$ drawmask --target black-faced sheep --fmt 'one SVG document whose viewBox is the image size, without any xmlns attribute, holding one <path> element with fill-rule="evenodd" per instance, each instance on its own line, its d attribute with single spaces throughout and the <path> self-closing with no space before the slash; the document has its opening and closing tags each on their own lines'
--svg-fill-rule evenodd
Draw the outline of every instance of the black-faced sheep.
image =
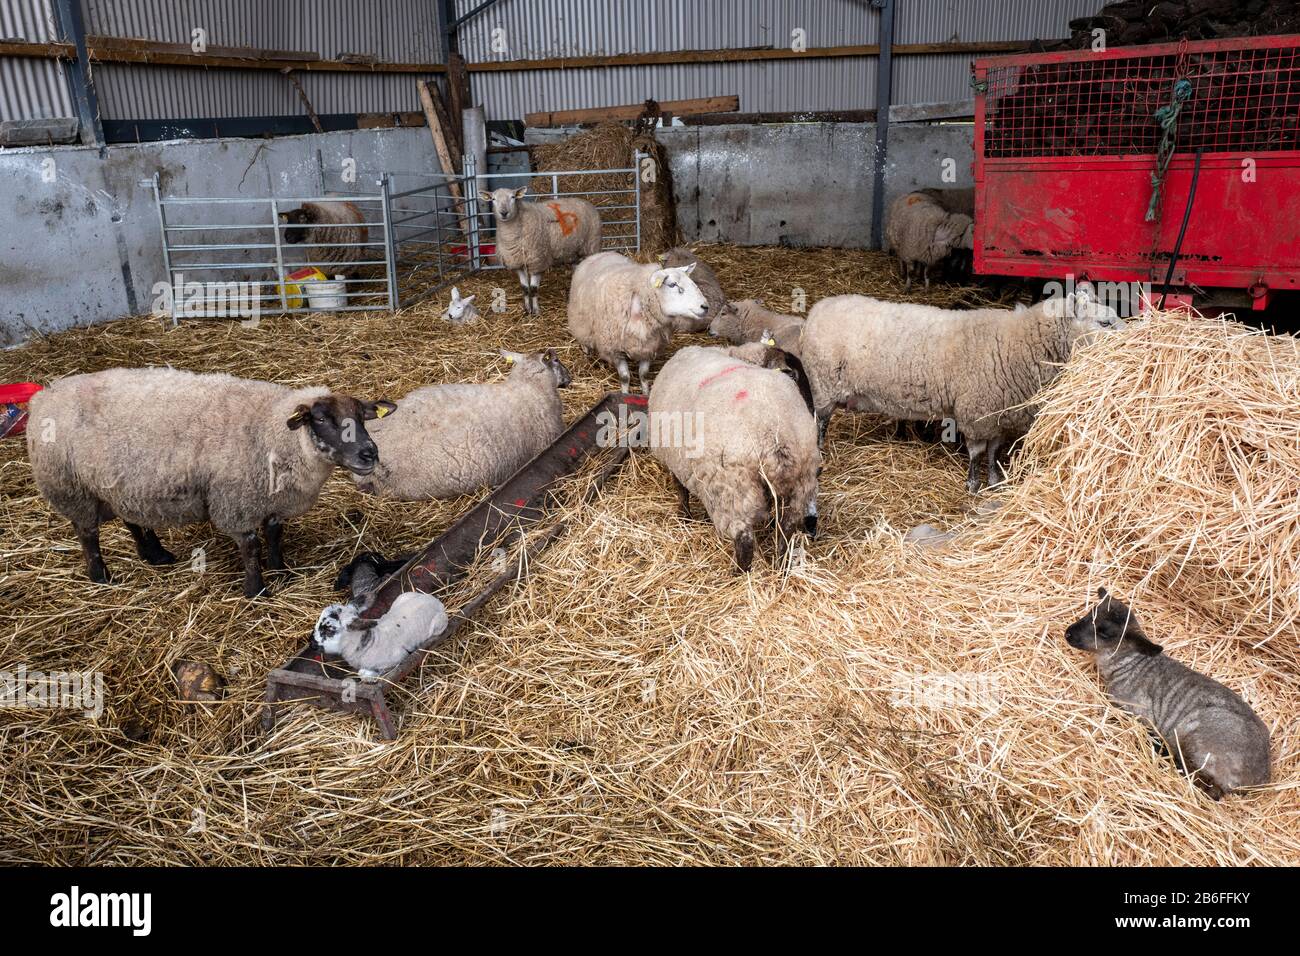
<svg viewBox="0 0 1300 956">
<path fill-rule="evenodd" d="M 935 199 L 923 192 L 912 192 L 897 198 L 890 204 L 884 231 L 884 250 L 897 256 L 905 280 L 904 289 L 910 288 L 913 268 L 919 268 L 928 290 L 931 268 L 945 259 L 957 248 L 973 248 L 973 220 L 968 214 L 947 212 Z"/>
<path fill-rule="evenodd" d="M 580 198 L 560 197 L 539 202 L 523 202 L 527 186 L 513 190 L 502 188 L 492 192 L 480 191 L 479 199 L 491 207 L 496 222 L 496 256 L 503 266 L 515 272 L 522 288 L 526 313 L 540 314 L 539 291 L 541 276 L 555 265 L 569 263 L 599 252 L 601 247 L 601 222 L 598 211 L 592 204 Z"/>
<path fill-rule="evenodd" d="M 707 309 L 704 315 L 699 317 L 678 316 L 673 319 L 674 331 L 688 333 L 699 332 L 709 328 L 710 323 L 727 308 L 728 299 L 712 269 L 690 250 L 683 247 L 675 247 L 658 256 L 662 266 L 669 269 L 694 265 L 691 278 L 706 298 Z"/>
<path fill-rule="evenodd" d="M 1068 644 L 1093 654 L 1109 695 L 1120 708 L 1135 715 L 1157 733 L 1180 768 L 1217 799 L 1229 792 L 1270 782 L 1269 730 L 1246 702 L 1232 690 L 1164 655 L 1161 647 L 1148 639 L 1132 611 L 1101 588 L 1098 592 L 1100 603 L 1065 631 Z"/>
<path fill-rule="evenodd" d="M 237 543 L 245 569 L 244 594 L 251 597 L 263 591 L 258 530 L 264 531 L 272 570 L 284 568 L 281 545 L 284 522 L 312 508 L 335 465 L 363 475 L 373 471 L 379 454 L 363 423 L 395 409 L 394 403 L 361 401 L 318 387 L 298 389 L 221 374 L 202 375 L 164 368 L 114 369 L 62 378 L 32 398 L 30 419 L 43 427 L 28 429 L 28 451 L 36 486 L 54 509 L 71 519 L 82 545 L 90 578 L 102 584 L 110 581 L 99 546 L 99 525 L 117 516 L 127 524 L 141 558 L 154 565 L 170 564 L 176 559 L 162 547 L 154 530 L 208 520 Z"/>
<path fill-rule="evenodd" d="M 344 265 L 383 257 L 378 249 L 363 245 L 369 241 L 364 215 L 353 203 L 345 201 L 304 202 L 300 208 L 279 213 L 280 222 L 288 225 L 283 231 L 283 240 L 290 244 L 310 244 L 312 248 L 307 250 L 307 261 L 332 275 L 336 271 L 328 267 L 335 265 Z M 349 275 L 353 274 L 345 269 L 342 274 Z"/>
<path fill-rule="evenodd" d="M 513 366 L 505 382 L 489 384 L 449 384 L 421 387 L 399 400 L 402 413 L 375 423 L 369 431 L 379 450 L 380 460 L 372 474 L 355 477 L 358 487 L 368 493 L 405 500 L 453 498 L 500 484 L 554 441 L 563 430 L 563 404 L 558 390 L 571 382 L 569 371 L 553 352 L 527 354 L 502 352 Z"/>
<path fill-rule="evenodd" d="M 1026 308 L 959 311 L 845 295 L 821 300 L 811 309 L 801 337 L 801 358 L 809 376 L 822 435 L 836 407 L 877 414 L 899 421 L 952 421 L 966 440 L 970 463 L 968 486 L 972 493 L 979 490 L 978 464 L 987 451 L 990 485 L 1002 480 L 997 456 L 1003 445 L 1026 433 L 1035 413 L 1031 401 L 1039 390 L 1055 378 L 1078 340 L 1089 333 L 1124 328 L 1114 309 L 1096 301 L 1090 285 L 1081 282 L 1073 293 Z"/>
<path fill-rule="evenodd" d="M 734 546 L 736 566 L 743 572 L 751 568 L 755 530 L 776 512 L 778 556 L 801 524 L 810 535 L 815 534 L 817 480 L 821 459 L 810 399 L 784 371 L 766 367 L 773 354 L 760 342 L 734 348 L 687 347 L 678 351 L 664 366 L 651 391 L 648 405 L 652 454 L 672 473 L 684 516 L 689 516 L 690 494 L 699 497 L 719 534 Z M 797 375 L 801 370 L 796 359 L 786 359 Z"/>
<path fill-rule="evenodd" d="M 571 334 L 588 356 L 595 355 L 618 370 L 622 391 L 630 391 L 629 361 L 636 362 L 643 393 L 650 393 L 650 365 L 663 352 L 671 338 L 674 318 L 700 319 L 708 307 L 703 294 L 690 277 L 696 266 L 657 269 L 654 265 L 642 265 L 612 251 L 585 258 L 573 272 L 568 305 L 568 323 Z"/>
</svg>

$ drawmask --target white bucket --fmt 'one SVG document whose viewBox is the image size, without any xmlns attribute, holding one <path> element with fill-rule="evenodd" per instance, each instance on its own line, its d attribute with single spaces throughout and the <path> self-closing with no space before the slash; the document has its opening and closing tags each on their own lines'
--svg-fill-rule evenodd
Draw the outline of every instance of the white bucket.
<svg viewBox="0 0 1300 956">
<path fill-rule="evenodd" d="M 304 284 L 309 306 L 315 311 L 336 310 L 345 307 L 347 299 L 345 278 L 341 275 L 336 275 L 334 281 L 316 281 Z"/>
</svg>

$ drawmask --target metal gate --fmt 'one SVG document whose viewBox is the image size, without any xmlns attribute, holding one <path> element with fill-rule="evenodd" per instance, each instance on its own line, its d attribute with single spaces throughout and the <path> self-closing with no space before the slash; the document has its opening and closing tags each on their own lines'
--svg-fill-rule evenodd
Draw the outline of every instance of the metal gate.
<svg viewBox="0 0 1300 956">
<path fill-rule="evenodd" d="M 140 184 L 153 190 L 162 239 L 167 288 L 155 290 L 154 311 L 173 318 L 254 318 L 261 313 L 394 310 L 412 305 L 478 271 L 503 268 L 495 259 L 495 224 L 490 207 L 479 199 L 478 192 L 531 181 L 533 200 L 578 196 L 594 203 L 602 220 L 602 249 L 635 253 L 641 246 L 641 200 L 637 177 L 642 155 L 638 151 L 630 168 L 525 173 L 477 173 L 473 157 L 466 157 L 463 175 L 389 171 L 362 180 L 373 183 L 372 191 L 332 189 L 315 196 L 256 198 L 162 196 L 158 175 Z M 350 203 L 361 220 L 341 226 L 331 241 L 302 243 L 298 225 L 280 218 L 305 203 Z M 294 281 L 297 269 L 318 268 L 327 279 Z"/>
</svg>

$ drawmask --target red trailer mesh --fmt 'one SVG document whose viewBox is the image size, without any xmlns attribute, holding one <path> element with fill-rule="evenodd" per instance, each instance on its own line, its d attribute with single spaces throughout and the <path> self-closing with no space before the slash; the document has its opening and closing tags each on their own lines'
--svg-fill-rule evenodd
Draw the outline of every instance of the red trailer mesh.
<svg viewBox="0 0 1300 956">
<path fill-rule="evenodd" d="M 1190 50 L 1159 55 L 991 66 L 986 75 L 985 156 L 990 157 L 1133 155 L 1156 152 L 1160 131 L 1152 116 L 1170 101 L 1173 82 L 1185 75 L 1194 89 L 1177 122 L 1179 151 L 1264 152 L 1300 149 L 1300 49 L 1286 48 Z"/>
</svg>

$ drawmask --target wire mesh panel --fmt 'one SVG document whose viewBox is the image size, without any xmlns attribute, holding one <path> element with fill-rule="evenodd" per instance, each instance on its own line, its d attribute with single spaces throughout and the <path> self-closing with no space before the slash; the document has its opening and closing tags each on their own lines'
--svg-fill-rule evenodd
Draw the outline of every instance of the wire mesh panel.
<svg viewBox="0 0 1300 956">
<path fill-rule="evenodd" d="M 1300 37 L 1274 37 L 1255 40 L 1210 41 L 1109 51 L 1068 53 L 1031 64 L 1014 57 L 989 61 L 985 88 L 984 155 L 991 158 L 1154 154 L 1163 131 L 1155 113 L 1182 96 L 1177 123 L 1178 149 L 1187 151 L 1264 153 L 1300 149 Z"/>
<path fill-rule="evenodd" d="M 641 245 L 641 201 L 638 177 L 642 154 L 634 152 L 631 167 L 614 169 L 475 174 L 472 158 L 467 159 L 467 176 L 473 179 L 476 185 L 469 202 L 471 225 L 476 241 L 471 250 L 477 268 L 490 269 L 503 268 L 495 258 L 496 223 L 490 206 L 477 198 L 478 191 L 490 192 L 496 189 L 529 187 L 524 200 L 540 203 L 559 198 L 581 198 L 596 206 L 601 222 L 602 250 L 628 254 L 638 251 Z"/>
</svg>

